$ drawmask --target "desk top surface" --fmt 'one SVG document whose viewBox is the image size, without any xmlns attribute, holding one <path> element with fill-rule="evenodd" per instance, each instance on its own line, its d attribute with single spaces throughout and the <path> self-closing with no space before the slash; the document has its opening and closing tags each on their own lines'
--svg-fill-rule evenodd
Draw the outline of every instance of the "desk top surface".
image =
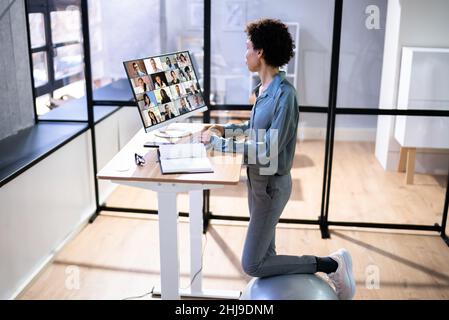
<svg viewBox="0 0 449 320">
<path fill-rule="evenodd" d="M 144 143 L 148 141 L 165 141 L 161 138 L 157 138 L 152 132 L 146 133 L 142 128 L 128 143 L 97 175 L 98 179 L 109 180 L 148 182 L 178 183 L 199 184 L 222 185 L 235 185 L 239 183 L 242 163 L 242 154 L 227 154 L 211 150 L 208 151 L 208 155 L 214 170 L 214 173 L 180 174 L 162 174 L 156 148 L 143 148 Z M 177 127 L 179 126 L 190 130 L 195 133 L 187 138 L 172 140 L 172 142 L 179 143 L 191 143 L 198 142 L 199 134 L 204 126 L 204 124 L 182 123 L 184 124 L 173 124 Z M 147 160 L 145 166 L 141 167 L 136 165 L 134 157 L 135 152 L 141 155 Z"/>
</svg>

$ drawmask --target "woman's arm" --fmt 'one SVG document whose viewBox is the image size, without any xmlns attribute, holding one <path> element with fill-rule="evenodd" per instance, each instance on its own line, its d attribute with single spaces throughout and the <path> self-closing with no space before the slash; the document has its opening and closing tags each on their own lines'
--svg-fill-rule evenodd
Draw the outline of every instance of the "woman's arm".
<svg viewBox="0 0 449 320">
<path fill-rule="evenodd" d="M 277 111 L 274 115 L 270 127 L 261 139 L 254 140 L 255 137 L 251 137 L 244 142 L 237 142 L 232 138 L 223 138 L 216 136 L 211 136 L 211 143 L 214 149 L 223 152 L 237 152 L 244 153 L 245 163 L 259 167 L 265 167 L 269 166 L 271 162 L 277 158 L 279 154 L 285 147 L 288 142 L 296 135 L 296 131 L 299 115 L 299 111 L 297 105 L 296 96 L 293 89 L 283 92 L 279 98 Z M 274 144 L 276 144 L 274 150 L 271 150 Z M 263 164 L 258 160 L 263 159 Z M 235 128 L 231 126 L 229 128 Z"/>
</svg>

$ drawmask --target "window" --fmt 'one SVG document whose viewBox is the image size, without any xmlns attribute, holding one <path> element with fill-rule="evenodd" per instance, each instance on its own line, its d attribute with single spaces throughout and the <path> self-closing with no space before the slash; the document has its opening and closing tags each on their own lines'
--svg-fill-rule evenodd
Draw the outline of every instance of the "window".
<svg viewBox="0 0 449 320">
<path fill-rule="evenodd" d="M 37 87 L 41 87 L 46 84 L 48 83 L 48 74 L 47 57 L 47 53 L 43 51 L 39 52 L 37 52 L 32 54 L 33 66 L 33 70 L 34 86 Z"/>
<path fill-rule="evenodd" d="M 30 13 L 29 16 L 29 20 L 31 35 L 31 46 L 33 49 L 45 46 L 46 42 L 45 29 L 44 18 L 44 14 L 42 13 Z"/>
<path fill-rule="evenodd" d="M 40 119 L 63 120 L 87 120 L 85 116 L 76 115 L 74 119 L 60 112 L 50 113 L 54 109 L 61 108 L 67 101 L 79 99 L 85 95 L 84 68 L 84 55 L 82 45 L 81 20 L 80 0 L 27 0 L 33 67 L 34 87 L 36 99 L 36 113 Z"/>
</svg>

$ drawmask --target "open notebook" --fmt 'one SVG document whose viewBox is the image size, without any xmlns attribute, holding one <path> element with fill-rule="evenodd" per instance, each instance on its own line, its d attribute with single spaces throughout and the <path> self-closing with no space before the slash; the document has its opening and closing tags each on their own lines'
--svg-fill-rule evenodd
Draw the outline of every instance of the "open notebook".
<svg viewBox="0 0 449 320">
<path fill-rule="evenodd" d="M 204 144 L 198 143 L 192 144 L 174 144 L 160 145 L 158 150 L 161 168 L 163 174 L 182 173 L 209 173 L 213 172 L 212 166 L 207 156 L 207 152 Z"/>
</svg>

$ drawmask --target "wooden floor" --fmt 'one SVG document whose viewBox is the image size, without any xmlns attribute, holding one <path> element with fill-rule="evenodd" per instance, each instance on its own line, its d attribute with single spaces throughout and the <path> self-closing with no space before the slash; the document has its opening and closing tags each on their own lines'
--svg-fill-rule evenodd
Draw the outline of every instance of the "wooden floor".
<svg viewBox="0 0 449 320">
<path fill-rule="evenodd" d="M 122 299 L 150 292 L 153 286 L 159 284 L 159 254 L 157 217 L 103 212 L 93 224 L 87 226 L 58 254 L 54 260 L 19 297 L 19 299 Z M 300 255 L 305 254 L 326 255 L 344 246 L 352 253 L 357 287 L 356 299 L 449 299 L 449 248 L 436 233 L 364 229 L 332 228 L 330 241 L 321 239 L 319 230 L 315 227 L 279 225 L 277 235 L 278 253 Z M 330 210 L 330 220 L 427 224 L 441 223 L 441 213 L 443 209 L 446 177 L 416 174 L 416 184 L 412 186 L 404 185 L 404 173 L 385 172 L 374 157 L 374 145 L 369 143 L 352 143 L 336 142 Z M 249 278 L 243 274 L 240 265 L 240 257 L 246 230 L 246 223 L 213 221 L 203 242 L 205 246 L 204 261 L 204 287 L 211 289 L 243 290 Z M 283 217 L 307 219 L 316 219 L 319 214 L 321 197 L 324 143 L 320 142 L 302 142 L 298 147 L 293 172 L 293 194 Z M 242 171 L 242 185 L 212 192 L 211 207 L 213 213 L 247 216 L 245 175 Z M 108 200 L 108 205 L 147 208 L 157 208 L 154 193 L 136 189 L 119 187 Z M 186 287 L 189 282 L 188 222 L 181 217 L 179 228 L 181 275 L 181 286 Z M 179 211 L 188 211 L 187 197 L 181 194 L 178 198 Z M 79 287 L 72 285 L 79 274 Z M 142 299 L 151 299 L 150 294 Z"/>
<path fill-rule="evenodd" d="M 159 254 L 157 222 L 154 217 L 144 217 L 130 214 L 122 215 L 103 213 L 92 225 L 88 225 L 74 240 L 59 253 L 54 261 L 18 299 L 122 299 L 142 295 L 151 291 L 152 287 L 159 284 Z M 345 247 L 351 252 L 354 262 L 354 271 L 357 283 L 357 293 L 354 299 L 449 299 L 449 249 L 439 237 L 432 234 L 412 234 L 375 231 L 332 229 L 332 240 L 322 240 L 317 229 L 280 225 L 277 234 L 278 252 L 285 254 L 304 254 L 325 255 L 341 247 Z M 243 273 L 239 263 L 246 227 L 243 223 L 224 224 L 213 221 L 205 240 L 204 267 L 204 287 L 210 289 L 243 290 L 249 279 Z M 181 286 L 185 288 L 188 284 L 189 263 L 188 251 L 188 223 L 181 222 L 179 228 Z M 74 268 L 79 276 L 79 287 L 73 286 Z M 151 299 L 150 294 L 141 299 Z"/>
</svg>

